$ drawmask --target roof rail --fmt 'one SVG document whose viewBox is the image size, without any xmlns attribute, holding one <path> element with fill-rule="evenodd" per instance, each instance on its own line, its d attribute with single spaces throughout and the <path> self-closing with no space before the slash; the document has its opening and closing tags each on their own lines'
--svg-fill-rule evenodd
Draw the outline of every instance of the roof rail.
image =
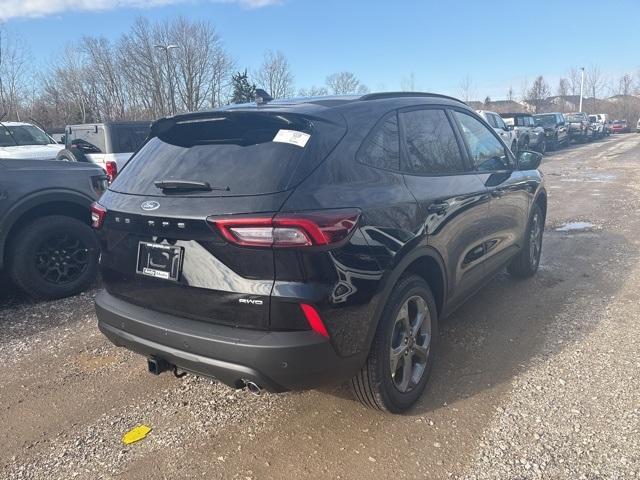
<svg viewBox="0 0 640 480">
<path fill-rule="evenodd" d="M 366 94 L 360 97 L 360 100 L 374 100 L 390 98 L 413 97 L 425 97 L 440 98 L 450 100 L 461 103 L 466 105 L 466 103 L 461 100 L 454 97 L 449 96 L 440 94 L 424 92 L 380 92 L 378 93 L 374 93 Z"/>
</svg>

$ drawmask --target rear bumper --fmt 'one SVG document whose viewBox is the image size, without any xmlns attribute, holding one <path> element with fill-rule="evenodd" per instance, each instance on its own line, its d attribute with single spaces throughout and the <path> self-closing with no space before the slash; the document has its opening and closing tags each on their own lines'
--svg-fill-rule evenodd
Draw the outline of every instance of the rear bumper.
<svg viewBox="0 0 640 480">
<path fill-rule="evenodd" d="M 213 324 L 184 318 L 162 313 L 136 306 L 115 297 L 102 290 L 96 298 L 96 310 L 99 328 L 115 345 L 123 347 L 145 356 L 161 358 L 183 370 L 203 376 L 214 378 L 234 388 L 241 388 L 245 381 L 252 381 L 268 391 L 276 392 L 305 389 L 348 379 L 355 374 L 364 362 L 364 356 L 340 357 L 327 339 L 311 331 L 280 332 L 243 329 Z"/>
</svg>

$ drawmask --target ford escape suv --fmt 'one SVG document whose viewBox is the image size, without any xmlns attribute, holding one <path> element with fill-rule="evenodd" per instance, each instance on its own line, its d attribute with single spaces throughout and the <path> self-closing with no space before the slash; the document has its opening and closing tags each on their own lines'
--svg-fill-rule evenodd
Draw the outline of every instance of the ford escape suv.
<svg viewBox="0 0 640 480">
<path fill-rule="evenodd" d="M 356 397 L 366 405 L 393 413 L 408 409 L 423 392 L 433 362 L 439 321 L 505 266 L 516 277 L 528 277 L 537 272 L 547 203 L 542 177 L 537 169 L 542 157 L 539 153 L 521 151 L 517 159 L 486 122 L 461 101 L 433 94 L 382 94 L 259 102 L 162 119 L 153 124 L 149 138 L 91 210 L 102 246 L 101 267 L 105 288 L 95 299 L 100 329 L 112 342 L 146 356 L 151 373 L 171 370 L 213 377 L 232 387 L 277 392 L 351 379 Z"/>
</svg>

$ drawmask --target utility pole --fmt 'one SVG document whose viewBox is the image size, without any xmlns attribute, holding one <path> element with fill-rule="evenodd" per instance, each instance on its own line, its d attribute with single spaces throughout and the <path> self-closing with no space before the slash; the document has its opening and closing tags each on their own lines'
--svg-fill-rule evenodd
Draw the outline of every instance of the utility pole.
<svg viewBox="0 0 640 480">
<path fill-rule="evenodd" d="M 582 112 L 583 100 L 584 80 L 585 72 L 585 68 L 581 66 L 581 78 L 580 97 L 579 108 L 579 112 Z"/>
<path fill-rule="evenodd" d="M 162 44 L 156 44 L 154 47 L 165 51 L 166 58 L 167 72 L 167 76 L 169 84 L 169 94 L 170 98 L 169 101 L 171 112 L 170 110 L 171 115 L 175 115 L 176 111 L 175 98 L 173 83 L 173 77 L 171 73 L 170 57 L 169 50 L 179 48 L 179 46 L 174 44 L 160 45 Z"/>
</svg>

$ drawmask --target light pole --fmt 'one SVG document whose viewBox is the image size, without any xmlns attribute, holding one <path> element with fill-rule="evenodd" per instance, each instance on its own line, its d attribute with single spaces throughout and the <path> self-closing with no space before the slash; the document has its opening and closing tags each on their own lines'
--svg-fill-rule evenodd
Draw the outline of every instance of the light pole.
<svg viewBox="0 0 640 480">
<path fill-rule="evenodd" d="M 585 72 L 585 68 L 581 66 L 581 78 L 580 97 L 579 108 L 579 112 L 582 112 L 583 100 L 584 79 Z"/>
<path fill-rule="evenodd" d="M 155 47 L 159 49 L 164 50 L 166 57 L 167 71 L 167 75 L 169 83 L 170 106 L 172 115 L 176 114 L 175 98 L 173 85 L 173 81 L 171 73 L 170 62 L 170 57 L 169 50 L 179 48 L 179 46 L 174 44 L 168 44 L 164 45 L 160 44 L 156 44 Z"/>
</svg>

